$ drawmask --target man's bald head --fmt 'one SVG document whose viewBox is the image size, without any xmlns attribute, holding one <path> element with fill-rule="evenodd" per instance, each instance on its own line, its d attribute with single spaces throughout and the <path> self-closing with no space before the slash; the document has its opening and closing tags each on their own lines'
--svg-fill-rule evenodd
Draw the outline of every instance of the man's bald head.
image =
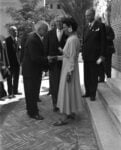
<svg viewBox="0 0 121 150">
<path fill-rule="evenodd" d="M 36 23 L 35 26 L 35 31 L 41 36 L 45 36 L 46 32 L 47 34 L 48 28 L 49 27 L 47 23 L 43 21 L 40 21 Z"/>
<path fill-rule="evenodd" d="M 10 26 L 8 31 L 11 36 L 16 37 L 17 35 L 17 30 L 16 26 Z"/>
<path fill-rule="evenodd" d="M 87 9 L 85 13 L 85 15 L 87 22 L 92 22 L 95 18 L 95 10 L 92 8 L 88 9 Z"/>
</svg>

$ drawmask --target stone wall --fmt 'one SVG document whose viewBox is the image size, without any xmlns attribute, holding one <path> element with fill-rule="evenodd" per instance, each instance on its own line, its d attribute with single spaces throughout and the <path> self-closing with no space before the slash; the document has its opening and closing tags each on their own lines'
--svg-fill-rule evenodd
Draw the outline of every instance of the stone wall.
<svg viewBox="0 0 121 150">
<path fill-rule="evenodd" d="M 7 36 L 7 31 L 5 27 L 5 23 L 6 24 L 12 21 L 12 18 L 7 14 L 6 13 L 6 8 L 11 7 L 20 8 L 21 6 L 19 0 L 0 0 L 0 35 Z"/>
<path fill-rule="evenodd" d="M 111 24 L 114 30 L 115 34 L 115 38 L 114 42 L 116 50 L 116 52 L 113 56 L 112 64 L 114 68 L 120 72 L 121 72 L 121 0 L 112 0 L 111 16 Z"/>
</svg>

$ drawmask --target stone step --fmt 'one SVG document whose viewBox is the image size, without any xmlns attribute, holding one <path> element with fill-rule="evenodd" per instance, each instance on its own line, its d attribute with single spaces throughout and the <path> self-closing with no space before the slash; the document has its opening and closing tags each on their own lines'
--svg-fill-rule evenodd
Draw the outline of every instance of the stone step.
<svg viewBox="0 0 121 150">
<path fill-rule="evenodd" d="M 112 90 L 113 88 L 113 90 L 116 94 L 117 95 L 121 97 L 121 79 L 119 78 L 110 78 L 112 79 L 108 79 L 106 83 Z"/>
<path fill-rule="evenodd" d="M 115 127 L 115 126 L 112 121 L 104 106 L 100 100 L 99 101 L 99 97 L 97 97 L 97 100 L 92 102 L 87 98 L 84 100 L 87 107 L 87 109 L 89 112 L 93 127 L 96 136 L 98 147 L 99 145 L 99 150 L 121 150 L 121 136 Z"/>
<path fill-rule="evenodd" d="M 117 130 L 120 134 L 121 136 L 121 99 L 118 94 L 115 93 L 108 85 L 104 83 L 100 83 L 98 86 L 98 90 L 99 98 L 104 105 L 104 106 L 111 118 L 117 129 Z"/>
</svg>

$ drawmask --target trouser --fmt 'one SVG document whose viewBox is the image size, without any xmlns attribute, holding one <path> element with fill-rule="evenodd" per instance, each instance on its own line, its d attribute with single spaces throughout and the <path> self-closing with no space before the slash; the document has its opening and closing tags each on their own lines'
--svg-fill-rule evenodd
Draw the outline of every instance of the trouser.
<svg viewBox="0 0 121 150">
<path fill-rule="evenodd" d="M 104 62 L 100 64 L 98 68 L 98 75 L 99 81 L 102 81 L 102 83 L 105 79 L 105 62 Z"/>
<path fill-rule="evenodd" d="M 50 72 L 50 76 L 49 74 L 50 80 L 50 92 L 52 96 L 53 107 L 56 107 L 57 101 L 58 92 L 60 79 L 61 69 L 62 64 L 60 62 L 56 62 L 58 63 L 51 64 L 49 72 Z"/>
<path fill-rule="evenodd" d="M 19 73 L 20 69 L 18 65 L 17 67 L 11 67 L 10 70 L 11 74 L 7 79 L 8 93 L 10 95 L 18 92 L 18 87 L 19 77 Z"/>
<path fill-rule="evenodd" d="M 41 73 L 40 77 L 24 77 L 23 75 L 24 87 L 25 95 L 26 105 L 27 113 L 31 116 L 37 115 L 38 113 L 38 109 L 37 102 L 39 98 L 40 87 L 41 83 L 42 75 Z"/>
<path fill-rule="evenodd" d="M 105 79 L 105 73 L 107 77 L 107 78 L 111 78 L 111 72 L 112 58 L 112 54 L 108 56 L 107 55 L 104 62 L 99 65 L 98 71 L 99 75 L 99 79 L 100 81 L 104 81 Z"/>
<path fill-rule="evenodd" d="M 105 72 L 108 78 L 111 78 L 111 69 L 112 65 L 111 67 L 112 63 L 112 54 L 108 56 L 107 56 L 105 60 Z"/>
<path fill-rule="evenodd" d="M 6 91 L 5 91 L 3 82 L 0 82 L 0 98 L 1 98 L 7 95 Z"/>
<path fill-rule="evenodd" d="M 84 61 L 84 82 L 86 94 L 90 96 L 91 98 L 91 96 L 95 97 L 96 95 L 97 86 L 98 82 L 98 64 L 97 66 L 96 62 L 88 62 Z"/>
</svg>

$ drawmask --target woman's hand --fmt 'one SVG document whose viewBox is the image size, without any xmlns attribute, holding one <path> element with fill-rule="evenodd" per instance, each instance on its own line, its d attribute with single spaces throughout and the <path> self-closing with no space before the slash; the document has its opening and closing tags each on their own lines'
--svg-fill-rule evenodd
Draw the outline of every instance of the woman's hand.
<svg viewBox="0 0 121 150">
<path fill-rule="evenodd" d="M 72 72 L 68 72 L 67 75 L 67 82 L 71 82 L 72 76 Z"/>
<path fill-rule="evenodd" d="M 97 65 L 98 63 L 98 65 L 102 63 L 103 62 L 105 58 L 102 56 L 98 58 L 96 62 Z"/>
<path fill-rule="evenodd" d="M 61 60 L 62 62 L 63 58 L 63 55 L 59 56 L 57 56 L 57 60 Z"/>
</svg>

